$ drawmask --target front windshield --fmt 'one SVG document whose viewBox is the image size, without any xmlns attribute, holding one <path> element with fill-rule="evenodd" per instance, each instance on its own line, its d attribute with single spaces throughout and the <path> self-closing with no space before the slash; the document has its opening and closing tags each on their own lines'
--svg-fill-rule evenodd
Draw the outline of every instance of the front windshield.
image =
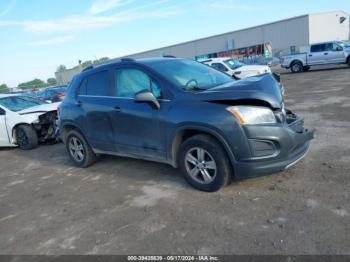
<svg viewBox="0 0 350 262">
<path fill-rule="evenodd" d="M 174 59 L 159 63 L 150 64 L 150 66 L 166 78 L 170 80 L 171 82 L 185 90 L 204 90 L 230 82 L 234 81 L 231 77 L 212 68 L 208 66 L 195 61 L 182 59 Z"/>
<path fill-rule="evenodd" d="M 230 59 L 223 62 L 232 69 L 234 70 L 243 66 L 245 65 L 237 60 L 233 59 Z"/>
<path fill-rule="evenodd" d="M 343 47 L 348 48 L 350 48 L 350 42 L 344 41 L 345 42 L 341 42 L 337 43 L 339 44 Z"/>
<path fill-rule="evenodd" d="M 0 98 L 0 105 L 1 105 L 14 112 L 16 112 L 30 108 L 36 106 L 44 104 L 46 104 L 46 102 L 36 99 L 32 97 L 26 96 L 9 96 L 11 97 Z"/>
</svg>

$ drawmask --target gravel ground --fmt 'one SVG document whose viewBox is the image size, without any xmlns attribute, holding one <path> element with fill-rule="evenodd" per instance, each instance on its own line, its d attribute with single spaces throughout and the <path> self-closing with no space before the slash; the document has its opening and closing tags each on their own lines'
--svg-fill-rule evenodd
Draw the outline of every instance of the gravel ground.
<svg viewBox="0 0 350 262">
<path fill-rule="evenodd" d="M 316 137 L 306 158 L 293 168 L 278 174 L 235 182 L 219 192 L 211 194 L 199 192 L 188 186 L 177 170 L 167 165 L 118 157 L 104 157 L 95 165 L 87 169 L 79 169 L 72 166 L 62 144 L 51 146 L 41 146 L 35 150 L 26 152 L 15 149 L 0 149 L 0 254 L 209 254 L 350 254 L 350 80 L 350 69 L 345 68 L 318 70 L 300 74 L 283 73 L 282 80 L 286 89 L 286 105 L 305 118 L 306 125 L 317 129 Z"/>
</svg>

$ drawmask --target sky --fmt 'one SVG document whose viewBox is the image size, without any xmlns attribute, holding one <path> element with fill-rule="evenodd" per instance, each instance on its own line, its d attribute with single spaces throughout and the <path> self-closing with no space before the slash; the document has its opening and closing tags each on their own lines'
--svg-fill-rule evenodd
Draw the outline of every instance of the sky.
<svg viewBox="0 0 350 262">
<path fill-rule="evenodd" d="M 338 10 L 342 10 L 350 13 L 350 0 L 295 0 L 291 1 L 271 0 L 262 1 L 258 0 L 49 0 L 0 0 L 0 84 L 5 83 L 12 87 L 35 78 L 46 79 L 54 76 L 57 67 L 62 64 L 69 68 L 77 65 L 79 60 L 92 60 L 103 57 L 113 58 L 222 33 L 309 13 Z"/>
</svg>

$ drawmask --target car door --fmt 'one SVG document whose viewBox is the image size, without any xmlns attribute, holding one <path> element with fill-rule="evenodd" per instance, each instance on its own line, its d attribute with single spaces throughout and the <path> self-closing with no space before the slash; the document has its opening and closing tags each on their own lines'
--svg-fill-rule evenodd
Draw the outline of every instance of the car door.
<svg viewBox="0 0 350 262">
<path fill-rule="evenodd" d="M 116 150 L 122 154 L 137 156 L 161 160 L 166 158 L 165 149 L 165 134 L 161 127 L 160 120 L 161 116 L 165 114 L 169 107 L 168 101 L 162 98 L 162 93 L 159 81 L 154 80 L 156 79 L 143 69 L 135 66 L 124 66 L 115 69 L 113 74 L 114 78 L 115 105 L 117 109 L 114 113 L 113 122 L 113 128 L 116 133 Z M 160 109 L 155 108 L 153 104 L 147 103 L 139 103 L 135 101 L 135 95 L 139 92 L 145 90 L 151 91 L 158 100 L 161 106 Z"/>
<path fill-rule="evenodd" d="M 344 63 L 346 58 L 343 49 L 343 47 L 335 43 L 330 43 L 328 44 L 327 45 L 327 52 L 329 52 L 329 63 L 334 63 L 332 64 L 340 63 Z"/>
<path fill-rule="evenodd" d="M 0 146 L 8 146 L 10 142 L 9 139 L 8 132 L 7 134 L 6 119 L 6 113 L 4 109 L 0 107 Z"/>
<path fill-rule="evenodd" d="M 102 70 L 89 75 L 82 81 L 77 98 L 77 105 L 83 112 L 81 118 L 76 120 L 90 144 L 95 150 L 105 152 L 115 152 L 115 131 L 112 124 L 115 110 L 115 104 L 111 95 L 110 74 L 109 70 Z"/>
<path fill-rule="evenodd" d="M 308 64 L 311 65 L 318 65 L 326 63 L 328 52 L 326 52 L 326 44 L 316 44 L 311 46 L 310 52 L 308 55 Z"/>
</svg>

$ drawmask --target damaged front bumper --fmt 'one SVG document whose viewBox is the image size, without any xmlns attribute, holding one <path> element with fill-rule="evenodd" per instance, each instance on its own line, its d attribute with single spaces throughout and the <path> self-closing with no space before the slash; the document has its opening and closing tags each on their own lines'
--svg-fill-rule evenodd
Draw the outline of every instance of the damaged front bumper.
<svg viewBox="0 0 350 262">
<path fill-rule="evenodd" d="M 51 111 L 39 116 L 39 120 L 38 122 L 33 124 L 33 126 L 37 133 L 39 142 L 43 143 L 46 142 L 55 142 L 56 140 L 56 134 L 57 126 L 56 122 L 57 118 L 57 111 Z"/>
<path fill-rule="evenodd" d="M 284 124 L 278 125 L 254 126 L 244 126 L 243 128 L 249 143 L 250 150 L 251 152 L 250 157 L 240 159 L 234 164 L 235 176 L 238 178 L 245 178 L 257 176 L 270 173 L 280 172 L 294 165 L 302 159 L 307 153 L 309 148 L 310 142 L 314 137 L 315 130 L 304 128 L 304 123 L 303 119 L 296 117 L 291 111 Z"/>
</svg>

